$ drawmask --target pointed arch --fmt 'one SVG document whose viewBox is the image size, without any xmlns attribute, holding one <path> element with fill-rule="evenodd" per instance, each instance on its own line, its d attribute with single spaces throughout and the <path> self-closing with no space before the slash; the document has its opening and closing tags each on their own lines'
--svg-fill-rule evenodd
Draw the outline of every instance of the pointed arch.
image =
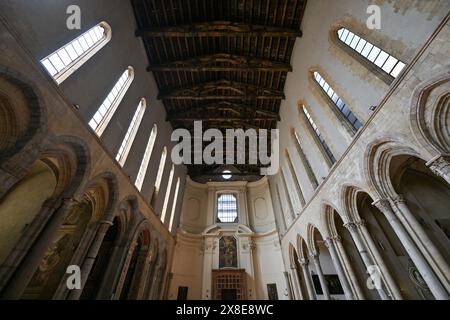
<svg viewBox="0 0 450 320">
<path fill-rule="evenodd" d="M 434 76 L 428 80 L 422 83 L 415 88 L 411 99 L 410 120 L 410 127 L 413 134 L 416 139 L 427 152 L 432 156 L 443 154 L 450 154 L 450 68 L 447 67 L 444 72 Z"/>
</svg>

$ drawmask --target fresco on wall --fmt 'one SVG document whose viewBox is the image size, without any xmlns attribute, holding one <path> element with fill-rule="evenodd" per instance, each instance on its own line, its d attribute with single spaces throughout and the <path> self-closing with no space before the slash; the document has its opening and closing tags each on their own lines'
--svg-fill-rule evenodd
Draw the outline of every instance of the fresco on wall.
<svg viewBox="0 0 450 320">
<path fill-rule="evenodd" d="M 219 268 L 238 268 L 237 257 L 237 243 L 236 239 L 232 236 L 225 236 L 220 239 L 219 248 Z"/>
</svg>

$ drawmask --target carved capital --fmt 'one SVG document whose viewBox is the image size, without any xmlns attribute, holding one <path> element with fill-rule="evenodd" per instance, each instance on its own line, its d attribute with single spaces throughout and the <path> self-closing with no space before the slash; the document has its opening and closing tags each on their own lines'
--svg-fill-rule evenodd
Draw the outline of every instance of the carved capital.
<svg viewBox="0 0 450 320">
<path fill-rule="evenodd" d="M 360 220 L 356 222 L 355 222 L 358 227 L 365 227 L 366 225 L 366 221 L 363 219 Z"/>
<path fill-rule="evenodd" d="M 392 212 L 392 208 L 388 200 L 386 199 L 381 199 L 373 202 L 372 205 L 374 206 L 383 213 L 388 212 Z"/>
<path fill-rule="evenodd" d="M 406 200 L 404 196 L 400 194 L 396 196 L 393 200 L 393 202 L 397 205 L 402 205 L 406 204 Z"/>
<path fill-rule="evenodd" d="M 299 263 L 302 267 L 306 267 L 309 263 L 308 259 L 299 259 L 299 261 L 298 259 Z"/>
<path fill-rule="evenodd" d="M 342 238 L 338 235 L 334 236 L 332 236 L 327 238 L 326 240 L 326 244 L 337 242 L 341 242 L 342 240 Z"/>
<path fill-rule="evenodd" d="M 252 252 L 256 250 L 257 246 L 256 242 L 252 239 L 250 242 L 250 249 Z"/>
<path fill-rule="evenodd" d="M 315 253 L 311 253 L 310 256 L 311 259 L 316 260 L 319 258 L 319 252 L 313 252 Z"/>
<path fill-rule="evenodd" d="M 357 231 L 358 227 L 357 223 L 353 222 L 347 222 L 349 223 L 345 223 L 344 226 L 346 228 L 350 231 L 349 232 L 353 233 L 353 232 Z"/>
<path fill-rule="evenodd" d="M 430 169 L 434 173 L 439 176 L 443 178 L 448 182 L 449 182 L 450 178 L 450 163 L 449 159 L 443 156 L 437 156 L 431 160 L 426 164 Z"/>
</svg>

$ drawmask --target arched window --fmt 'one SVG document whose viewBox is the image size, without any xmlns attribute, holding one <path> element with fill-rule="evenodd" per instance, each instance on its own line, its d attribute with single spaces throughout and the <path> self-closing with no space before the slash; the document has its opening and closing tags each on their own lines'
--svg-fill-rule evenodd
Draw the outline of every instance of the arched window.
<svg viewBox="0 0 450 320">
<path fill-rule="evenodd" d="M 136 180 L 135 184 L 139 191 L 141 191 L 145 178 L 151 157 L 152 153 L 155 143 L 157 135 L 157 125 L 155 124 L 152 129 L 150 136 L 140 167 Z"/>
<path fill-rule="evenodd" d="M 164 224 L 165 221 L 167 210 L 168 205 L 170 196 L 171 195 L 173 179 L 174 175 L 175 167 L 172 163 L 172 167 L 169 176 L 168 184 L 166 190 L 165 198 L 164 201 L 163 208 L 161 216 L 161 220 Z"/>
<path fill-rule="evenodd" d="M 238 212 L 237 199 L 234 194 L 222 194 L 218 196 L 217 205 L 217 223 L 238 223 Z"/>
<path fill-rule="evenodd" d="M 172 207 L 170 220 L 169 225 L 169 230 L 172 231 L 173 231 L 173 227 L 175 216 L 177 206 L 178 198 L 180 190 L 180 178 L 178 178 L 175 190 L 173 203 Z"/>
<path fill-rule="evenodd" d="M 134 78 L 134 70 L 132 67 L 128 67 L 124 72 L 116 83 L 113 88 L 104 101 L 89 123 L 89 126 L 95 131 L 98 136 L 101 136 L 106 128 L 118 107 L 131 84 Z"/>
<path fill-rule="evenodd" d="M 304 105 L 302 106 L 303 112 L 308 121 L 311 128 L 314 133 L 314 134 L 321 146 L 324 154 L 331 164 L 335 164 L 336 160 L 333 154 L 324 139 L 320 131 L 309 113 L 305 106 Z"/>
<path fill-rule="evenodd" d="M 401 72 L 405 66 L 403 62 L 381 49 L 359 36 L 349 30 L 345 28 L 340 28 L 337 32 L 337 36 L 339 40 L 349 48 L 350 48 L 360 55 L 363 58 L 367 61 L 376 66 L 395 79 Z"/>
<path fill-rule="evenodd" d="M 142 98 L 133 117 L 126 134 L 121 145 L 117 154 L 116 159 L 122 167 L 125 163 L 128 155 L 132 145 L 137 133 L 144 114 L 146 107 L 146 99 Z"/>
<path fill-rule="evenodd" d="M 85 63 L 110 41 L 112 35 L 111 28 L 106 22 L 101 22 L 101 23 L 92 28 L 71 42 L 56 51 L 45 58 L 41 60 L 41 62 L 48 72 L 59 85 Z"/>
<path fill-rule="evenodd" d="M 354 131 L 357 131 L 362 125 L 340 96 L 339 96 L 320 74 L 321 73 L 317 72 L 313 72 L 314 78 L 317 83 L 327 95 L 332 103 L 339 111 L 342 116 L 344 116 L 345 120 L 349 122 L 352 127 Z"/>
<path fill-rule="evenodd" d="M 319 186 L 317 179 L 310 163 L 301 145 L 300 138 L 297 133 L 293 128 L 292 131 L 292 136 L 299 156 L 304 165 L 305 168 L 309 179 L 314 189 L 315 189 Z"/>
<path fill-rule="evenodd" d="M 304 196 L 303 191 L 300 185 L 300 180 L 294 167 L 291 156 L 288 149 L 286 149 L 286 155 L 288 167 L 293 181 L 296 189 L 296 192 L 300 201 L 302 209 L 306 204 L 306 201 Z"/>
<path fill-rule="evenodd" d="M 164 147 L 161 157 L 160 164 L 159 164 L 157 176 L 155 182 L 154 191 L 151 200 L 151 204 L 154 208 L 159 193 L 164 171 L 167 155 L 167 147 Z"/>
</svg>

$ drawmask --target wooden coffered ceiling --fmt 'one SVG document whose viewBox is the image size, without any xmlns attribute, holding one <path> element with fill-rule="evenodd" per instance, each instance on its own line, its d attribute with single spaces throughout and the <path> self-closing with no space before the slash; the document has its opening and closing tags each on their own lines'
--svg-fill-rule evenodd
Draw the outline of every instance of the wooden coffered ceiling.
<svg viewBox="0 0 450 320">
<path fill-rule="evenodd" d="M 159 89 L 159 99 L 163 101 L 167 114 L 167 120 L 171 122 L 173 128 L 184 128 L 192 130 L 194 121 L 202 119 L 204 131 L 209 128 L 226 129 L 275 129 L 279 120 L 279 112 L 281 101 L 285 98 L 283 93 L 287 75 L 292 69 L 290 62 L 295 39 L 302 36 L 301 23 L 307 0 L 132 0 L 137 23 L 136 35 L 142 38 L 149 60 L 148 71 L 153 73 Z M 188 166 L 192 178 L 201 177 L 220 178 L 221 166 L 198 166 Z M 233 171 L 237 177 L 258 176 L 259 166 L 242 165 L 235 166 Z"/>
</svg>

